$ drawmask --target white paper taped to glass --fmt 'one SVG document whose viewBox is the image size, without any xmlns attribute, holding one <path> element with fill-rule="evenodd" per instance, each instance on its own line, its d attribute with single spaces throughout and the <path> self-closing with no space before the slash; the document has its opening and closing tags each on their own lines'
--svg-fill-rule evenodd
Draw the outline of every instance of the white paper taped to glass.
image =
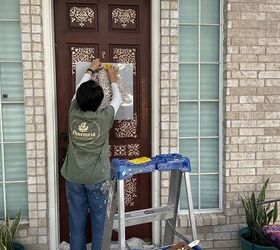
<svg viewBox="0 0 280 250">
<path fill-rule="evenodd" d="M 110 64 L 118 69 L 119 87 L 121 94 L 122 98 L 122 102 L 120 107 L 115 117 L 115 120 L 129 120 L 133 119 L 133 64 L 111 63 Z M 98 72 L 93 74 L 92 79 L 98 81 L 102 87 L 104 92 L 104 98 L 101 104 L 100 109 L 108 106 L 111 100 L 112 96 L 112 92 L 110 82 L 108 77 L 107 72 L 102 66 L 109 63 L 105 63 L 101 64 L 101 68 Z M 76 62 L 76 86 L 77 86 L 87 69 L 90 65 L 90 62 Z"/>
</svg>

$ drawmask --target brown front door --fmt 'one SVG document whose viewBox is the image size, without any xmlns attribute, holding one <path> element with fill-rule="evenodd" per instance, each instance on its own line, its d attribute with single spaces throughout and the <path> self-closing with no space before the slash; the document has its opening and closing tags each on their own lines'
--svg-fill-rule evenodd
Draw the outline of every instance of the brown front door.
<svg viewBox="0 0 280 250">
<path fill-rule="evenodd" d="M 68 110 L 75 88 L 75 63 L 81 61 L 90 61 L 94 58 L 99 57 L 105 62 L 133 63 L 134 67 L 134 116 L 132 120 L 119 122 L 115 121 L 110 133 L 110 151 L 111 157 L 124 158 L 129 159 L 144 156 L 150 156 L 151 151 L 150 116 L 150 33 L 150 0 L 144 0 L 74 0 L 54 0 L 55 12 L 55 29 L 57 88 L 59 143 L 58 141 L 59 166 L 61 167 L 67 146 L 68 116 Z M 126 182 L 126 188 L 125 203 L 127 211 L 142 209 L 151 206 L 151 181 L 150 174 L 135 176 Z M 60 176 L 60 197 L 60 230 L 61 240 L 68 240 L 69 233 L 67 204 L 65 194 L 65 180 Z M 151 238 L 151 224 L 146 224 L 127 228 L 127 237 Z"/>
</svg>

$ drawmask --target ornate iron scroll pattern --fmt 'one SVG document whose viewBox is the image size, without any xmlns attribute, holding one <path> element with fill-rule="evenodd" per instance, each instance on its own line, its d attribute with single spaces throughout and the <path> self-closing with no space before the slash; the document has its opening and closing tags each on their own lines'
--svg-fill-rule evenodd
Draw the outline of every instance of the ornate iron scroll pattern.
<svg viewBox="0 0 280 250">
<path fill-rule="evenodd" d="M 123 144 L 119 145 L 113 145 L 113 153 L 112 155 L 111 148 L 111 144 L 109 148 L 110 154 L 110 156 L 119 157 L 123 157 L 127 156 L 132 157 L 136 157 L 140 156 L 140 145 L 138 144 Z"/>
<path fill-rule="evenodd" d="M 91 62 L 95 57 L 95 48 L 87 48 L 75 47 L 71 47 L 72 63 L 72 75 L 75 74 L 76 64 L 78 62 Z"/>
<path fill-rule="evenodd" d="M 125 194 L 124 201 L 126 207 L 131 207 L 135 206 L 135 198 L 137 198 L 138 197 L 136 193 L 137 193 L 137 179 L 133 177 L 132 178 L 125 180 L 124 183 Z M 118 210 L 118 200 L 116 200 L 116 213 Z"/>
<path fill-rule="evenodd" d="M 119 63 L 132 64 L 133 66 L 133 74 L 136 75 L 136 49 L 134 48 L 114 48 L 113 51 L 113 59 L 114 59 Z"/>
<path fill-rule="evenodd" d="M 125 9 L 115 8 L 117 9 L 113 9 L 112 13 L 112 17 L 114 21 L 114 23 L 120 23 L 123 28 L 126 28 L 129 23 L 134 24 L 135 24 L 136 15 L 136 11 L 132 9 Z"/>
<path fill-rule="evenodd" d="M 73 6 L 75 7 L 71 7 L 70 10 L 69 15 L 71 19 L 71 22 L 74 23 L 74 22 L 78 23 L 80 27 L 82 27 L 87 23 L 93 23 L 94 21 L 95 15 L 94 10 L 88 7 L 79 7 Z"/>
<path fill-rule="evenodd" d="M 114 130 L 116 139 L 117 138 L 137 138 L 137 115 L 135 112 L 133 119 L 131 120 L 127 120 L 119 121 L 115 127 Z"/>
<path fill-rule="evenodd" d="M 131 206 L 129 207 L 135 206 L 134 198 L 137 198 L 137 194 L 136 196 L 137 190 L 137 185 L 136 178 L 132 178 L 130 179 L 125 181 L 125 206 Z"/>
</svg>

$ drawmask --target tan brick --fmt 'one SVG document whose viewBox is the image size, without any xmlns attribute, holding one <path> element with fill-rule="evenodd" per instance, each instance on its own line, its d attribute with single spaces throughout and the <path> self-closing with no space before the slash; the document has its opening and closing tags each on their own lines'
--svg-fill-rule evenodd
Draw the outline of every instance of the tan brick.
<svg viewBox="0 0 280 250">
<path fill-rule="evenodd" d="M 279 80 L 277 79 L 265 79 L 265 86 L 279 86 Z"/>
<path fill-rule="evenodd" d="M 270 104 L 266 103 L 262 104 L 258 103 L 260 104 L 256 104 L 257 110 L 260 111 L 278 111 L 280 107 L 280 104 Z"/>
<path fill-rule="evenodd" d="M 259 112 L 240 112 L 239 115 L 239 119 L 264 119 L 265 117 L 265 112 L 261 112 L 257 111 Z"/>
<path fill-rule="evenodd" d="M 245 144 L 256 143 L 256 137 L 251 137 L 253 136 L 248 137 L 244 137 L 238 136 L 240 137 L 231 137 L 231 143 L 234 144 Z"/>
<path fill-rule="evenodd" d="M 257 107 L 256 104 L 232 104 L 232 111 L 256 111 Z"/>
<path fill-rule="evenodd" d="M 233 160 L 242 160 L 251 159 L 255 159 L 256 155 L 255 157 L 255 153 L 231 153 L 230 155 L 230 159 Z"/>
<path fill-rule="evenodd" d="M 234 11 L 240 11 L 244 12 L 249 11 L 256 11 L 260 10 L 258 8 L 258 4 L 256 3 L 232 3 L 231 6 L 232 6 L 231 10 Z"/>
<path fill-rule="evenodd" d="M 266 69 L 269 70 L 273 71 L 274 70 L 278 70 L 279 72 L 280 68 L 280 62 L 278 63 L 279 62 L 275 63 L 266 63 Z M 279 49 L 279 55 L 280 53 L 280 47 Z M 274 54 L 278 52 L 273 52 L 275 53 L 271 53 Z"/>
<path fill-rule="evenodd" d="M 263 179 L 262 176 L 240 176 L 239 178 L 238 176 L 239 182 L 240 183 L 263 183 Z"/>
<path fill-rule="evenodd" d="M 264 54 L 266 49 L 266 47 L 264 46 L 240 46 L 240 53 L 243 54 Z"/>
<path fill-rule="evenodd" d="M 256 158 L 259 159 L 276 159 L 280 157 L 280 152 L 257 152 L 256 154 Z"/>
<path fill-rule="evenodd" d="M 280 117 L 280 113 L 278 112 L 266 112 L 265 114 L 265 118 L 268 119 L 279 119 Z M 280 103 L 280 97 L 278 96 L 273 96 L 269 97 L 267 96 L 265 100 L 265 102 L 272 103 Z"/>
<path fill-rule="evenodd" d="M 280 12 L 280 5 L 272 4 L 259 4 L 259 11 L 266 12 Z"/>
<path fill-rule="evenodd" d="M 248 20 L 265 20 L 266 18 L 266 13 L 254 12 L 243 12 L 245 13 L 241 13 L 241 19 Z"/>
<path fill-rule="evenodd" d="M 240 192 L 255 191 L 256 186 L 254 185 L 256 184 L 232 184 L 231 187 L 231 192 Z"/>
<path fill-rule="evenodd" d="M 238 167 L 241 168 L 259 168 L 263 167 L 263 163 L 262 160 L 239 160 L 238 163 Z"/>
<path fill-rule="evenodd" d="M 271 86 L 273 87 L 268 87 L 258 88 L 257 90 L 257 94 L 264 95 L 271 95 L 280 94 L 280 88 L 275 86 Z"/>
<path fill-rule="evenodd" d="M 238 96 L 242 95 L 240 96 L 249 95 L 255 95 L 257 92 L 257 88 L 251 87 L 240 87 L 238 88 L 231 88 L 230 90 L 230 94 L 234 96 Z"/>
<path fill-rule="evenodd" d="M 239 133 L 240 131 L 240 135 L 264 135 L 264 129 L 260 128 L 249 128 L 251 129 L 245 128 L 240 128 Z"/>
<path fill-rule="evenodd" d="M 266 16 L 267 20 L 279 20 L 280 18 L 279 17 L 279 13 L 275 13 L 271 12 L 270 13 L 266 13 Z"/>
<path fill-rule="evenodd" d="M 232 125 L 230 126 L 235 127 L 256 127 L 257 121 L 255 120 L 235 120 L 237 121 L 232 121 L 231 123 Z"/>
<path fill-rule="evenodd" d="M 280 78 L 280 71 L 261 71 L 258 73 L 258 77 L 261 78 Z"/>
<path fill-rule="evenodd" d="M 265 66 L 267 66 L 263 63 L 240 63 L 240 70 L 265 70 Z"/>
<path fill-rule="evenodd" d="M 279 127 L 280 125 L 280 120 L 258 120 L 257 123 L 257 127 Z"/>
<path fill-rule="evenodd" d="M 259 38 L 258 41 L 258 45 L 268 45 L 275 46 L 279 45 L 280 39 L 280 38 Z"/>
<path fill-rule="evenodd" d="M 258 44 L 258 39 L 256 38 L 246 38 L 232 37 L 231 40 L 231 45 L 244 45 L 242 46 L 251 45 L 260 45 L 262 44 Z"/>
<path fill-rule="evenodd" d="M 239 145 L 239 152 L 259 152 L 264 150 L 264 146 L 262 145 L 250 145 L 246 144 L 248 145 Z"/>
<path fill-rule="evenodd" d="M 253 168 L 240 168 L 236 169 L 232 169 L 230 170 L 231 176 L 245 176 L 243 175 L 248 176 L 249 174 L 249 176 L 253 175 L 252 176 L 256 174 L 256 170 Z"/>
<path fill-rule="evenodd" d="M 265 98 L 263 97 L 265 96 L 240 96 L 240 103 L 263 103 Z"/>
<path fill-rule="evenodd" d="M 258 23 L 258 27 L 264 29 L 277 29 L 277 22 L 265 20 L 260 21 Z"/>
<path fill-rule="evenodd" d="M 277 137 L 280 133 L 280 128 L 264 128 L 264 135 L 269 135 L 269 136 L 273 135 L 277 135 Z"/>
</svg>

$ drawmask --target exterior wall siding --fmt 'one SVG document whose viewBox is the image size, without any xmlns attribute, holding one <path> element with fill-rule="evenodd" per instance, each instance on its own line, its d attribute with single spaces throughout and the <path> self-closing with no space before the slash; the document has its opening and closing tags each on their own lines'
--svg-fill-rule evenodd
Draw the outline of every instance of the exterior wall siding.
<svg viewBox="0 0 280 250">
<path fill-rule="evenodd" d="M 209 213 L 197 215 L 198 237 L 202 242 L 203 249 L 216 249 L 233 250 L 240 249 L 238 233 L 239 228 L 244 225 L 245 218 L 240 199 L 240 195 L 259 189 L 266 178 L 270 178 L 270 184 L 268 188 L 267 198 L 279 198 L 280 154 L 280 97 L 280 7 L 279 0 L 224 0 L 224 80 L 223 84 L 224 92 L 224 126 L 223 199 L 223 213 Z M 42 5 L 41 0 L 21 0 L 22 41 L 24 76 L 27 150 L 29 220 L 21 225 L 17 238 L 21 242 L 26 245 L 28 249 L 48 249 L 47 173 L 46 164 L 47 160 L 46 137 L 46 116 L 45 107 L 45 95 L 43 40 L 42 13 Z M 161 62 L 160 101 L 161 105 L 160 132 L 160 147 L 161 153 L 168 153 L 177 152 L 178 146 L 178 0 L 161 0 Z M 169 173 L 161 173 L 161 204 L 167 203 L 169 179 Z M 179 232 L 191 238 L 186 215 L 180 214 L 178 219 L 177 228 Z"/>
<path fill-rule="evenodd" d="M 224 136 L 223 187 L 223 213 L 208 213 L 196 215 L 198 237 L 202 242 L 203 249 L 218 249 L 231 250 L 240 249 L 238 229 L 245 225 L 245 218 L 240 196 L 255 190 L 259 190 L 266 179 L 271 178 L 266 198 L 279 198 L 280 188 L 279 180 L 280 172 L 279 149 L 279 133 L 280 115 L 279 111 L 280 71 L 280 51 L 279 47 L 280 41 L 280 6 L 278 0 L 224 0 L 224 73 L 224 80 L 223 84 L 224 92 L 224 125 L 223 132 Z M 178 123 L 172 119 L 177 119 L 178 67 L 174 65 L 178 62 L 178 0 L 170 0 L 161 2 L 161 103 L 162 107 L 161 120 L 161 153 L 173 152 L 177 150 Z M 191 238 L 190 230 L 186 227 L 188 223 L 186 215 L 181 214 L 176 225 L 179 232 Z M 161 182 L 161 202 L 166 204 L 168 195 L 169 175 L 164 173 Z M 176 103 L 173 102 L 173 94 L 176 98 Z"/>
</svg>

